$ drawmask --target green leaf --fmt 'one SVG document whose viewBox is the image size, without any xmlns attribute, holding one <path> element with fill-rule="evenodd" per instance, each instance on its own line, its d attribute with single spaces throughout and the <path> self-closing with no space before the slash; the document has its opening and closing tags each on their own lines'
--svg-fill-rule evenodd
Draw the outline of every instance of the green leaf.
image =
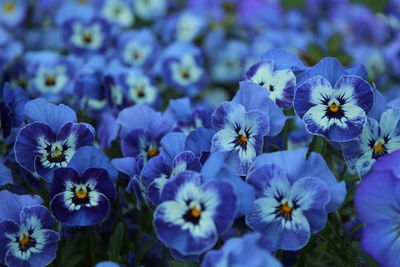
<svg viewBox="0 0 400 267">
<path fill-rule="evenodd" d="M 124 233 L 124 226 L 122 222 L 119 222 L 115 230 L 110 239 L 109 243 L 108 256 L 110 261 L 118 262 L 123 239 Z"/>
<path fill-rule="evenodd" d="M 197 267 L 198 265 L 198 264 L 190 262 L 183 262 L 176 260 L 172 260 L 168 262 L 169 266 L 172 267 Z"/>
</svg>

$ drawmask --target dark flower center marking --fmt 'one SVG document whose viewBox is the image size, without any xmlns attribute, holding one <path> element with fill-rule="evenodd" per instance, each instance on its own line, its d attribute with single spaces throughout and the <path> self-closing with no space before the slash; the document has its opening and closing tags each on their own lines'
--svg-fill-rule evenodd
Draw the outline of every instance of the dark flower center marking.
<svg viewBox="0 0 400 267">
<path fill-rule="evenodd" d="M 289 206 L 288 202 L 287 202 L 283 204 L 282 204 L 278 207 L 278 211 L 279 215 L 283 216 L 285 219 L 289 219 L 289 218 L 291 219 L 293 208 L 294 207 Z"/>
<path fill-rule="evenodd" d="M 31 238 L 30 235 L 24 234 L 23 234 L 22 238 L 19 238 L 19 240 L 17 240 L 19 244 L 19 249 L 23 252 L 27 251 L 30 248 L 34 246 L 35 246 L 36 242 L 35 239 Z"/>
<path fill-rule="evenodd" d="M 132 55 L 135 60 L 139 59 L 140 57 L 140 53 L 138 51 L 134 51 Z"/>
<path fill-rule="evenodd" d="M 248 139 L 249 139 L 251 135 L 251 131 L 249 128 L 245 128 L 243 131 L 239 124 L 235 124 L 233 128 L 237 135 L 233 141 L 230 143 L 233 143 L 235 147 L 239 146 L 243 149 L 246 150 L 247 148 Z"/>
<path fill-rule="evenodd" d="M 149 159 L 158 155 L 159 153 L 159 152 L 156 147 L 153 146 L 149 148 L 147 152 L 147 155 L 148 159 Z"/>
<path fill-rule="evenodd" d="M 390 139 L 386 134 L 383 139 L 376 140 L 376 141 L 372 139 L 370 140 L 369 141 L 369 145 L 372 150 L 372 158 L 376 160 L 385 155 L 388 154 L 387 148 L 386 145 L 389 141 Z"/>
<path fill-rule="evenodd" d="M 341 104 L 339 103 L 338 105 L 335 101 L 327 106 L 326 115 L 328 118 L 329 119 L 335 118 L 340 120 L 342 118 L 345 116 L 344 110 L 341 108 Z"/>
<path fill-rule="evenodd" d="M 92 41 L 92 35 L 89 33 L 84 33 L 82 37 L 84 42 L 87 43 L 91 43 Z"/>
<path fill-rule="evenodd" d="M 3 9 L 5 12 L 6 13 L 10 13 L 14 11 L 15 9 L 15 5 L 14 3 L 10 1 L 11 2 L 6 2 L 3 7 Z"/>
<path fill-rule="evenodd" d="M 194 208 L 189 209 L 183 216 L 183 219 L 188 222 L 190 222 L 194 224 L 198 224 L 201 216 L 202 211 L 193 207 Z"/>
<path fill-rule="evenodd" d="M 68 147 L 66 145 L 60 146 L 57 145 L 53 147 L 48 146 L 46 149 L 48 151 L 48 155 L 47 160 L 50 162 L 55 162 L 60 163 L 65 161 L 65 156 L 63 152 L 63 151 L 68 149 Z"/>
<path fill-rule="evenodd" d="M 115 7 L 114 10 L 113 9 L 115 15 L 118 16 L 121 12 L 122 11 L 120 7 Z"/>
<path fill-rule="evenodd" d="M 269 85 L 269 91 L 272 92 L 275 90 L 274 86 L 273 85 Z"/>
<path fill-rule="evenodd" d="M 46 79 L 45 83 L 47 87 L 48 86 L 54 86 L 56 83 L 56 81 L 54 77 L 52 76 L 47 76 Z"/>
<path fill-rule="evenodd" d="M 260 87 L 261 86 L 264 86 L 265 82 L 264 84 L 264 81 L 263 81 L 259 82 Z"/>
<path fill-rule="evenodd" d="M 89 203 L 90 203 L 89 193 L 93 190 L 89 187 L 84 185 L 79 186 L 78 184 L 78 186 L 74 186 L 72 189 L 72 192 L 74 192 L 74 196 L 72 200 L 75 205 L 85 205 Z"/>
<path fill-rule="evenodd" d="M 181 76 L 186 79 L 190 78 L 190 72 L 186 69 L 185 69 L 181 71 Z"/>
<path fill-rule="evenodd" d="M 145 96 L 145 94 L 142 88 L 138 88 L 137 91 L 137 95 L 140 99 L 141 98 Z"/>
</svg>

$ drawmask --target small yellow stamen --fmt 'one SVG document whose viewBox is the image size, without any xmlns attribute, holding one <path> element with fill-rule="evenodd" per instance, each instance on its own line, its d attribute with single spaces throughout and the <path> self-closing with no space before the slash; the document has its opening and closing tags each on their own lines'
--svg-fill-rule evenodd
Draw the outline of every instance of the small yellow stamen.
<svg viewBox="0 0 400 267">
<path fill-rule="evenodd" d="M 51 154 L 51 158 L 56 159 L 58 159 L 62 157 L 63 155 L 62 150 L 61 150 L 57 147 L 53 150 L 52 150 Z"/>
<path fill-rule="evenodd" d="M 385 149 L 384 145 L 380 142 L 374 146 L 373 149 L 374 154 L 380 154 L 384 153 Z"/>
<path fill-rule="evenodd" d="M 84 33 L 83 36 L 83 41 L 87 43 L 90 43 L 92 41 L 92 37 L 91 34 L 88 33 Z"/>
<path fill-rule="evenodd" d="M 82 199 L 86 198 L 88 194 L 87 191 L 86 191 L 81 188 L 79 190 L 75 192 L 75 194 L 78 199 Z"/>
<path fill-rule="evenodd" d="M 158 151 L 156 147 L 151 147 L 147 154 L 148 154 L 148 158 L 151 158 L 157 156 L 159 152 Z"/>
<path fill-rule="evenodd" d="M 334 113 L 339 111 L 340 107 L 340 105 L 335 104 L 337 103 L 332 103 L 334 104 L 329 105 L 329 109 L 331 112 L 335 112 Z"/>
<path fill-rule="evenodd" d="M 285 217 L 290 217 L 293 210 L 293 207 L 290 207 L 287 202 L 283 204 L 279 207 L 279 210 L 280 214 L 284 216 Z"/>
<path fill-rule="evenodd" d="M 15 4 L 12 2 L 6 2 L 3 7 L 3 9 L 6 13 L 10 13 L 14 11 L 15 9 Z"/>
<path fill-rule="evenodd" d="M 190 76 L 190 74 L 188 70 L 182 70 L 181 72 L 181 76 L 184 78 L 189 78 Z"/>
<path fill-rule="evenodd" d="M 241 145 L 245 145 L 247 142 L 247 137 L 244 135 L 240 135 L 238 139 L 238 143 Z"/>
<path fill-rule="evenodd" d="M 194 218 L 199 218 L 201 214 L 201 211 L 195 208 L 191 208 L 190 213 L 190 215 Z"/>
<path fill-rule="evenodd" d="M 137 96 L 140 97 L 144 97 L 145 95 L 143 90 L 141 89 L 143 88 L 138 88 L 137 91 Z"/>
<path fill-rule="evenodd" d="M 52 76 L 48 76 L 46 79 L 46 84 L 47 86 L 51 86 L 55 85 L 55 78 Z"/>
<path fill-rule="evenodd" d="M 20 245 L 23 246 L 27 246 L 27 245 L 30 241 L 29 235 L 26 235 L 24 234 L 22 239 L 19 240 Z"/>
</svg>

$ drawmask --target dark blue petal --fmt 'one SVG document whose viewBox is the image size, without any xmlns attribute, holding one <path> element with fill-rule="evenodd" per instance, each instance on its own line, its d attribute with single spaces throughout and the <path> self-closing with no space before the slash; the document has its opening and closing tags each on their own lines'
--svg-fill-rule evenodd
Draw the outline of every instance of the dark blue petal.
<svg viewBox="0 0 400 267">
<path fill-rule="evenodd" d="M 107 156 L 106 156 L 99 150 L 93 147 L 89 146 L 78 148 L 74 155 L 69 162 L 68 167 L 74 168 L 76 170 L 82 175 L 86 169 L 91 168 L 103 168 L 107 170 L 110 177 L 112 181 L 116 180 L 118 175 L 118 171 L 114 168 Z"/>
<path fill-rule="evenodd" d="M 27 225 L 27 226 L 31 225 L 32 219 L 32 217 L 39 219 L 40 223 L 40 228 L 43 229 L 54 229 L 54 220 L 50 213 L 46 207 L 37 205 L 38 206 L 31 206 L 23 208 L 23 209 L 20 214 L 20 221 L 22 225 Z"/>
<path fill-rule="evenodd" d="M 171 166 L 174 158 L 178 153 L 184 151 L 186 139 L 186 135 L 182 133 L 178 133 L 174 132 L 176 133 L 170 133 L 164 136 L 161 140 L 161 149 L 160 154 L 164 159 L 167 164 Z"/>
<path fill-rule="evenodd" d="M 58 194 L 64 192 L 66 188 L 66 181 L 71 182 L 75 184 L 80 184 L 81 182 L 80 176 L 78 172 L 75 169 L 71 168 L 58 168 L 54 171 L 54 175 L 53 180 L 51 184 L 51 188 L 50 193 L 51 191 L 51 197 L 53 197 Z"/>
<path fill-rule="evenodd" d="M 85 183 L 90 180 L 94 179 L 97 183 L 95 187 L 95 190 L 99 192 L 104 194 L 110 201 L 115 199 L 117 194 L 115 187 L 108 174 L 108 170 L 101 168 L 88 168 L 90 169 L 86 169 L 81 178 L 82 179 L 82 183 Z"/>
<path fill-rule="evenodd" d="M 68 225 L 75 226 L 87 226 L 94 225 L 99 223 L 105 219 L 108 213 L 110 207 L 110 203 L 105 194 L 99 193 L 99 197 L 98 204 L 95 206 L 87 207 L 82 205 L 79 210 L 71 210 L 67 208 L 64 197 L 64 193 L 60 193 L 52 198 L 50 205 L 53 214 L 57 220 Z"/>
<path fill-rule="evenodd" d="M 49 125 L 43 123 L 38 122 L 27 125 L 20 130 L 16 140 L 14 148 L 16 160 L 21 166 L 28 170 L 32 172 L 36 172 L 35 165 L 35 161 L 37 156 L 39 155 L 38 150 L 39 142 L 39 138 L 43 138 L 45 140 L 49 142 L 55 142 L 56 137 L 52 129 Z"/>
</svg>

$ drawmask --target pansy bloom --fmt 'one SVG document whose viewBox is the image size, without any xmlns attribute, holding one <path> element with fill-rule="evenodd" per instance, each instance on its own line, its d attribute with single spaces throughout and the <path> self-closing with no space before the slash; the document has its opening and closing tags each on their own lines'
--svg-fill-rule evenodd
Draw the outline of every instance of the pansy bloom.
<svg viewBox="0 0 400 267">
<path fill-rule="evenodd" d="M 158 62 L 155 67 L 155 72 L 161 76 L 166 84 L 183 92 L 190 96 L 196 95 L 208 83 L 208 79 L 204 67 L 203 59 L 200 50 L 195 46 L 189 43 L 182 42 L 178 42 L 171 45 L 164 50 Z"/>
<path fill-rule="evenodd" d="M 36 173 L 50 183 L 52 179 L 52 172 L 59 167 L 66 167 L 75 152 L 79 147 L 92 145 L 94 138 L 94 131 L 91 126 L 83 123 L 76 123 L 76 115 L 74 111 L 65 105 L 54 105 L 47 102 L 44 99 L 40 98 L 28 102 L 25 106 L 25 115 L 33 122 L 25 126 L 18 133 L 14 147 L 16 160 L 22 167 L 31 172 Z"/>
<path fill-rule="evenodd" d="M 46 266 L 52 262 L 56 257 L 57 243 L 59 239 L 59 235 L 54 230 L 54 220 L 47 209 L 41 205 L 43 201 L 40 197 L 35 196 L 33 197 L 26 195 L 16 195 L 7 191 L 0 191 L 0 198 L 1 207 L 0 218 L 0 263 L 6 264 L 11 267 L 39 267 Z"/>
<path fill-rule="evenodd" d="M 296 179 L 289 180 L 284 169 L 276 165 L 270 165 L 266 164 L 254 170 L 247 179 L 248 183 L 254 186 L 256 193 L 256 199 L 252 211 L 246 215 L 246 222 L 249 227 L 260 232 L 278 248 L 286 250 L 298 250 L 307 244 L 311 233 L 317 232 L 323 229 L 327 220 L 326 207 L 330 199 L 328 188 L 326 184 L 317 178 L 313 177 L 296 177 Z"/>
<path fill-rule="evenodd" d="M 216 243 L 219 235 L 227 230 L 232 223 L 236 215 L 237 201 L 233 188 L 229 182 L 221 182 L 212 181 L 202 184 L 201 176 L 194 172 L 185 171 L 179 174 L 164 186 L 161 196 L 162 203 L 156 209 L 153 222 L 158 238 L 168 247 L 175 250 L 183 255 L 198 255 L 212 248 Z"/>
<path fill-rule="evenodd" d="M 26 1 L 22 0 L 1 0 L 0 3 L 0 25 L 2 25 L 11 28 L 16 27 L 23 22 L 24 18 L 25 19 L 28 7 L 28 3 Z"/>
<path fill-rule="evenodd" d="M 10 134 L 12 128 L 17 127 L 21 125 L 25 117 L 24 112 L 24 107 L 29 99 L 26 93 L 22 88 L 18 87 L 14 89 L 10 88 L 9 84 L 6 84 L 2 87 L 0 87 L 0 129 L 2 130 L 2 134 L 3 138 L 7 138 Z"/>
<path fill-rule="evenodd" d="M 248 71 L 246 72 L 245 79 L 256 83 L 270 92 L 269 97 L 276 102 L 276 104 L 285 109 L 291 108 L 293 101 L 295 85 L 296 85 L 296 77 L 291 69 L 277 69 L 274 66 L 274 61 L 270 60 L 263 60 L 250 67 Z"/>
<path fill-rule="evenodd" d="M 271 255 L 270 250 L 269 243 L 262 239 L 261 233 L 248 233 L 239 238 L 237 237 L 232 238 L 227 241 L 220 250 L 212 250 L 206 254 L 201 265 L 203 267 L 211 267 L 216 266 L 220 267 L 239 266 L 243 266 L 262 267 L 266 266 L 271 267 L 281 267 L 282 265 L 278 260 Z"/>
<path fill-rule="evenodd" d="M 139 104 L 125 109 L 120 112 L 116 121 L 121 125 L 121 146 L 123 157 L 135 157 L 144 159 L 146 161 L 153 157 L 157 156 L 159 153 L 159 143 L 163 136 L 170 131 L 171 126 L 169 124 L 162 115 L 148 106 L 143 104 Z"/>
<path fill-rule="evenodd" d="M 374 100 L 373 90 L 367 82 L 358 76 L 346 75 L 340 76 L 333 88 L 329 81 L 321 76 L 317 75 L 303 83 L 295 92 L 294 107 L 297 114 L 304 121 L 306 128 L 311 134 L 323 136 L 330 141 L 343 142 L 351 140 L 360 135 L 367 120 L 366 114 L 371 110 Z"/>
<path fill-rule="evenodd" d="M 153 32 L 147 29 L 140 29 L 142 30 L 131 31 L 127 31 L 121 34 L 118 38 L 117 43 L 118 55 L 122 63 L 129 66 L 144 67 L 149 66 L 153 62 L 157 55 L 160 49 L 156 38 Z"/>
<path fill-rule="evenodd" d="M 104 19 L 98 18 L 93 18 L 85 20 L 81 18 L 73 18 L 66 21 L 63 26 L 63 36 L 70 50 L 74 52 L 79 54 L 90 53 L 95 53 L 103 51 L 106 47 L 109 41 L 110 29 L 109 25 Z"/>
<path fill-rule="evenodd" d="M 112 179 L 116 179 L 116 171 L 107 158 L 99 151 L 92 147 L 81 147 L 75 154 L 67 168 L 58 168 L 54 173 L 54 178 L 51 187 L 51 193 L 52 199 L 50 205 L 53 213 L 57 220 L 63 223 L 74 226 L 85 226 L 97 224 L 103 220 L 108 214 L 110 207 L 110 202 L 116 198 L 116 191 Z"/>
<path fill-rule="evenodd" d="M 382 114 L 379 122 L 372 118 L 368 118 L 368 121 L 363 130 L 362 134 L 354 140 L 345 143 L 341 143 L 343 154 L 347 164 L 351 168 L 357 170 L 358 174 L 362 177 L 367 174 L 376 160 L 387 154 L 400 149 L 400 112 L 399 108 L 392 108 L 382 113 Z"/>
<path fill-rule="evenodd" d="M 400 246 L 399 231 L 400 199 L 399 195 L 400 185 L 400 171 L 399 166 L 400 152 L 396 151 L 385 156 L 377 160 L 369 174 L 360 183 L 356 191 L 354 201 L 356 209 L 360 219 L 365 225 L 361 232 L 361 246 L 365 252 L 371 256 L 382 266 L 391 267 L 400 265 Z"/>
</svg>

